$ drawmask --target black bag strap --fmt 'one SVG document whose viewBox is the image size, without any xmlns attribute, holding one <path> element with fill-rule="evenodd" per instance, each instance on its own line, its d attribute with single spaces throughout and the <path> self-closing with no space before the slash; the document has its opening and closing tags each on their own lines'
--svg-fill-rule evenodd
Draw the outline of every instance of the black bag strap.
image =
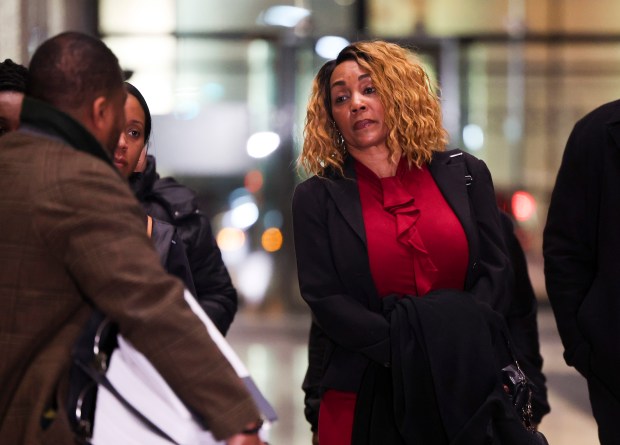
<svg viewBox="0 0 620 445">
<path fill-rule="evenodd" d="M 152 432 L 174 444 L 179 445 L 179 444 L 144 415 L 120 394 L 105 375 L 99 372 L 91 366 L 87 365 L 77 358 L 74 363 L 98 384 L 106 389 L 128 410 L 135 416 Z"/>
</svg>

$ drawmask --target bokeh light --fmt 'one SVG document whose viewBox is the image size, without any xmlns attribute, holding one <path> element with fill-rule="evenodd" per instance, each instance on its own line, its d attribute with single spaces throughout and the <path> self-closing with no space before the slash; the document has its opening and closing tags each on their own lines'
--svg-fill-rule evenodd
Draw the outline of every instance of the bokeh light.
<svg viewBox="0 0 620 445">
<path fill-rule="evenodd" d="M 244 179 L 244 187 L 251 193 L 257 193 L 262 187 L 264 182 L 263 175 L 259 170 L 252 170 L 247 172 Z"/>
<path fill-rule="evenodd" d="M 276 133 L 268 131 L 264 132 L 258 132 L 253 134 L 248 138 L 247 145 L 247 151 L 248 155 L 254 158 L 262 158 L 267 156 L 276 150 L 280 144 L 280 136 Z"/>
<path fill-rule="evenodd" d="M 237 228 L 227 227 L 221 229 L 218 233 L 216 237 L 216 241 L 221 251 L 234 251 L 242 248 L 245 242 L 245 235 L 243 231 Z"/>
<path fill-rule="evenodd" d="M 261 240 L 261 244 L 264 250 L 268 252 L 273 252 L 277 251 L 281 248 L 283 243 L 283 238 L 282 233 L 279 228 L 272 227 L 265 230 L 262 235 Z"/>
<path fill-rule="evenodd" d="M 516 191 L 512 196 L 511 202 L 512 212 L 516 220 L 522 222 L 526 221 L 530 219 L 534 216 L 536 209 L 536 201 L 534 197 L 529 193 L 525 191 Z"/>
</svg>

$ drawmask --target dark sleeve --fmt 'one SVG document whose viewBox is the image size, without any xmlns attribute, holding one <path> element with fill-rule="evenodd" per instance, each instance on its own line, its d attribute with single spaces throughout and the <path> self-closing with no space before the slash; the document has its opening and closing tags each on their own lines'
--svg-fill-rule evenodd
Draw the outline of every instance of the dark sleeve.
<svg viewBox="0 0 620 445">
<path fill-rule="evenodd" d="M 479 250 L 476 257 L 476 263 L 474 271 L 475 280 L 467 290 L 473 293 L 479 301 L 485 302 L 497 311 L 505 315 L 508 311 L 510 300 L 509 292 L 512 286 L 513 275 L 501 226 L 499 211 L 496 200 L 491 174 L 484 162 L 470 155 L 466 155 L 467 167 L 473 180 L 469 188 L 470 201 L 477 228 Z"/>
<path fill-rule="evenodd" d="M 511 219 L 506 213 L 501 212 L 502 227 L 515 277 L 515 283 L 511 299 L 510 309 L 506 318 L 509 331 L 520 363 L 526 375 L 534 385 L 532 405 L 533 411 L 533 419 L 535 423 L 540 423 L 542 417 L 550 411 L 547 396 L 546 378 L 542 371 L 543 359 L 540 353 L 540 348 L 537 321 L 537 300 L 529 276 L 526 258 L 520 243 L 514 232 L 514 227 Z"/>
<path fill-rule="evenodd" d="M 329 224 L 342 217 L 333 213 L 338 211 L 328 204 L 327 193 L 324 186 L 318 182 L 324 179 L 313 178 L 297 186 L 293 198 L 292 206 L 294 235 L 298 274 L 301 295 L 310 307 L 318 324 L 328 338 L 342 347 L 360 353 L 381 364 L 389 363 L 389 324 L 381 314 L 372 311 L 358 299 L 348 294 L 345 286 L 339 276 L 333 256 L 337 254 L 345 257 L 348 253 L 343 246 L 335 247 L 335 243 L 341 243 L 342 233 L 336 233 Z M 338 263 L 347 263 L 342 266 L 347 268 L 351 262 L 343 259 Z M 346 271 L 354 275 L 356 271 Z"/>
<path fill-rule="evenodd" d="M 546 288 L 565 350 L 564 355 L 567 364 L 575 367 L 582 375 L 587 376 L 589 371 L 590 346 L 578 327 L 577 314 L 580 307 L 593 283 L 596 270 L 596 239 L 600 186 L 598 178 L 602 177 L 598 166 L 601 162 L 592 158 L 594 153 L 600 153 L 600 147 L 605 145 L 606 130 L 603 125 L 591 124 L 587 118 L 576 124 L 568 140 L 552 194 L 545 228 L 543 234 L 543 248 Z"/>
<path fill-rule="evenodd" d="M 185 246 L 176 229 L 172 226 L 172 231 L 171 238 L 168 244 L 168 252 L 163 252 L 156 242 L 156 247 L 165 262 L 165 267 L 168 272 L 169 273 L 176 276 L 182 280 L 187 288 L 195 298 L 197 294 L 191 270 Z M 154 230 L 152 239 L 156 241 L 156 233 Z"/>
<path fill-rule="evenodd" d="M 310 423 L 311 431 L 318 432 L 318 420 L 321 397 L 321 383 L 323 372 L 323 365 L 327 348 L 327 344 L 328 340 L 321 331 L 317 324 L 313 321 L 310 328 L 308 346 L 308 367 L 302 385 L 302 389 L 304 392 L 304 413 L 306 420 Z"/>
<path fill-rule="evenodd" d="M 184 244 L 197 300 L 221 333 L 225 335 L 233 321 L 237 308 L 237 294 L 214 237 L 208 217 L 197 208 L 195 192 L 171 178 L 157 179 L 152 191 L 144 199 L 142 204 L 149 215 L 173 224 Z M 177 219 L 175 215 L 175 209 L 179 206 L 193 209 L 191 213 Z"/>
<path fill-rule="evenodd" d="M 222 334 L 226 334 L 234 318 L 237 308 L 237 292 L 233 285 L 228 271 L 222 259 L 221 252 L 213 235 L 210 223 L 204 214 L 191 215 L 191 221 L 196 227 L 191 238 L 184 237 L 188 258 L 197 295 L 197 300 Z"/>
</svg>

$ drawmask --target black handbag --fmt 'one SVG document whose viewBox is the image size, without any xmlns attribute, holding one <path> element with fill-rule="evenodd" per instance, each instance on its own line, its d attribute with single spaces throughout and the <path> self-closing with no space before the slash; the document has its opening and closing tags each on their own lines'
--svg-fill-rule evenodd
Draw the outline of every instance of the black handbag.
<svg viewBox="0 0 620 445">
<path fill-rule="evenodd" d="M 516 361 L 502 369 L 502 381 L 504 390 L 508 395 L 524 426 L 528 429 L 532 429 L 532 412 L 531 399 L 532 389 L 529 381 L 521 369 Z"/>
<path fill-rule="evenodd" d="M 70 370 L 69 390 L 66 404 L 69 421 L 80 442 L 87 443 L 93 432 L 95 410 L 98 388 L 98 382 L 91 377 L 91 371 L 104 375 L 108 365 L 110 355 L 116 347 L 116 325 L 112 323 L 99 310 L 95 310 L 84 327 L 72 350 L 72 364 Z"/>
<path fill-rule="evenodd" d="M 111 356 L 118 345 L 117 340 L 118 326 L 96 308 L 73 348 L 72 355 L 73 362 L 70 371 L 70 380 L 68 396 L 66 403 L 69 421 L 75 434 L 76 443 L 90 445 L 94 429 L 95 413 L 98 389 L 101 385 L 108 390 L 120 403 L 151 431 L 172 444 L 176 443 L 172 438 L 146 417 L 120 394 L 107 378 L 106 373 Z"/>
<path fill-rule="evenodd" d="M 543 433 L 535 429 L 532 422 L 533 415 L 531 402 L 532 396 L 532 384 L 520 367 L 514 355 L 509 342 L 507 341 L 509 350 L 513 356 L 513 362 L 502 369 L 502 381 L 504 390 L 508 395 L 523 425 L 533 436 L 533 443 L 540 445 L 550 445 Z"/>
</svg>

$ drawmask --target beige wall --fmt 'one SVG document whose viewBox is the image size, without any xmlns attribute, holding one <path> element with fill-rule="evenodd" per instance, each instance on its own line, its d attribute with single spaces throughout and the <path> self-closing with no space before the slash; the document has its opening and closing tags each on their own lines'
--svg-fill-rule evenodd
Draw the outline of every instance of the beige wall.
<svg viewBox="0 0 620 445">
<path fill-rule="evenodd" d="M 19 63 L 24 63 L 21 40 L 21 0 L 3 0 L 0 9 L 0 23 L 4 24 L 0 28 L 0 60 L 10 58 Z"/>
<path fill-rule="evenodd" d="M 505 32 L 513 25 L 523 23 L 528 31 L 538 33 L 566 32 L 573 33 L 620 33 L 620 1 L 615 0 L 446 0 L 369 0 L 369 8 L 373 15 L 369 22 L 372 34 L 394 36 L 413 33 L 417 24 L 422 23 L 427 33 L 436 36 L 451 36 L 463 34 L 498 33 Z"/>
</svg>

